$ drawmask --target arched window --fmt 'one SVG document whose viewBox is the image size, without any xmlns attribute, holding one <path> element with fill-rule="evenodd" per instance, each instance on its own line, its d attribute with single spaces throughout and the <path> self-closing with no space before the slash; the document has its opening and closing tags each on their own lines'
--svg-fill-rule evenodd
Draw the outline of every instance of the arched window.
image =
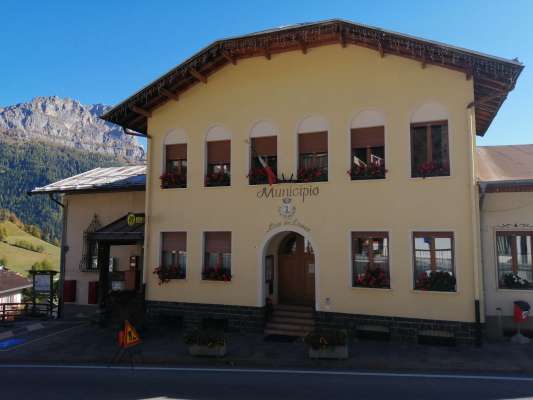
<svg viewBox="0 0 533 400">
<path fill-rule="evenodd" d="M 424 104 L 416 110 L 411 119 L 411 176 L 423 178 L 437 176 L 450 176 L 449 136 L 448 133 L 448 114 L 446 110 L 442 105 L 432 102 Z"/>
<path fill-rule="evenodd" d="M 209 130 L 206 137 L 206 167 L 205 186 L 211 187 L 218 186 L 229 186 L 231 183 L 231 134 L 224 127 L 216 125 Z"/>
<path fill-rule="evenodd" d="M 385 166 L 385 119 L 383 113 L 373 110 L 368 110 L 360 113 L 352 120 L 351 127 L 351 160 L 350 175 L 352 180 L 381 179 L 385 178 L 386 171 Z"/>
<path fill-rule="evenodd" d="M 187 141 L 185 132 L 181 130 L 175 130 L 168 133 L 164 141 L 164 170 L 161 176 L 161 188 L 182 188 L 187 186 Z"/>
<path fill-rule="evenodd" d="M 323 117 L 317 116 L 312 116 L 302 120 L 298 127 L 298 180 L 302 182 L 316 182 L 328 180 L 328 123 Z"/>
<path fill-rule="evenodd" d="M 266 121 L 260 121 L 254 125 L 250 133 L 250 163 L 249 182 L 251 185 L 258 184 L 275 183 L 277 180 L 277 129 L 270 123 Z"/>
</svg>

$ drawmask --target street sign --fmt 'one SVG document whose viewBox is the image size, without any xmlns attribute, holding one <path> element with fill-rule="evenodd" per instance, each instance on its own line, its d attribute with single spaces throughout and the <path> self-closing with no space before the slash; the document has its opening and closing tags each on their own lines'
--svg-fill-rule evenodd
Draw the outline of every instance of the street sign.
<svg viewBox="0 0 533 400">
<path fill-rule="evenodd" d="M 138 333 L 135 329 L 129 322 L 130 321 L 124 320 L 124 327 L 119 333 L 118 338 L 119 346 L 123 348 L 129 348 L 141 343 L 140 337 Z"/>
</svg>

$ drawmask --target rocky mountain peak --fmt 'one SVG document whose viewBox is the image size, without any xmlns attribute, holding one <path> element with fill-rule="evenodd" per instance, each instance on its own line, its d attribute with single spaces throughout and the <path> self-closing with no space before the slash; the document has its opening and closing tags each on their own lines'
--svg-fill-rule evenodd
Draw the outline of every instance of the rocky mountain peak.
<svg viewBox="0 0 533 400">
<path fill-rule="evenodd" d="M 144 160 L 145 156 L 144 150 L 135 137 L 125 134 L 120 127 L 97 118 L 112 107 L 100 104 L 85 105 L 74 99 L 51 96 L 46 97 L 36 97 L 29 102 L 6 107 L 0 109 L 0 139 L 5 138 L 22 141 L 38 140 L 75 148 L 80 150 L 91 151 L 114 156 L 125 161 L 138 163 Z"/>
</svg>

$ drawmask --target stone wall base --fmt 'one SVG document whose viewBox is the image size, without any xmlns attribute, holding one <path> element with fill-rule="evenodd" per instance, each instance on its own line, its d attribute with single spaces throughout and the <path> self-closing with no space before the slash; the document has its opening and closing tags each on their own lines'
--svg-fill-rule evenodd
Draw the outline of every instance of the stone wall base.
<svg viewBox="0 0 533 400">
<path fill-rule="evenodd" d="M 213 322 L 229 331 L 240 332 L 252 332 L 256 333 L 263 332 L 266 319 L 266 312 L 264 307 L 256 307 L 210 304 L 184 303 L 153 301 L 146 301 L 146 308 L 148 320 L 154 322 L 176 318 L 181 320 L 182 326 L 186 329 L 192 329 L 205 327 L 205 325 Z"/>
<path fill-rule="evenodd" d="M 346 329 L 352 336 L 366 336 L 387 337 L 391 339 L 389 340 L 413 343 L 422 342 L 421 337 L 427 338 L 429 336 L 437 341 L 448 342 L 452 341 L 458 344 L 476 344 L 476 323 L 451 321 L 379 316 L 326 312 L 315 312 L 315 323 L 318 328 L 329 329 Z"/>
</svg>

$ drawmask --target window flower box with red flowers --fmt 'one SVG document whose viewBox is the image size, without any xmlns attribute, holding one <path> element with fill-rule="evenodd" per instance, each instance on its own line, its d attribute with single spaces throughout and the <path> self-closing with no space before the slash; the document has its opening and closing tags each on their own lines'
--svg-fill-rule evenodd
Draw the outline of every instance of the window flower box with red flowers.
<svg viewBox="0 0 533 400">
<path fill-rule="evenodd" d="M 312 182 L 323 182 L 328 180 L 328 173 L 327 169 L 323 168 L 314 167 L 312 168 L 302 168 L 298 170 L 297 178 L 299 182 L 303 183 Z"/>
<path fill-rule="evenodd" d="M 187 176 L 186 172 L 182 171 L 173 171 L 164 173 L 160 176 L 161 184 L 161 189 L 176 188 L 185 188 L 187 185 Z"/>
<path fill-rule="evenodd" d="M 202 279 L 205 280 L 217 281 L 230 282 L 232 278 L 231 271 L 219 268 L 209 268 L 211 269 L 207 269 L 202 272 Z"/>
<path fill-rule="evenodd" d="M 249 180 L 250 185 L 252 185 L 269 184 L 268 175 L 265 168 L 252 168 L 247 176 Z M 277 177 L 274 183 L 277 183 L 278 180 Z M 275 170 L 274 173 L 275 175 Z"/>
<path fill-rule="evenodd" d="M 374 268 L 367 268 L 364 272 L 360 273 L 356 273 L 354 277 L 354 287 L 379 288 L 390 288 L 390 279 L 387 271 L 379 267 Z"/>
<path fill-rule="evenodd" d="M 219 172 L 211 172 L 206 174 L 205 181 L 205 186 L 209 187 L 230 186 L 231 179 L 230 178 L 230 173 L 226 171 L 221 171 Z"/>
<path fill-rule="evenodd" d="M 456 279 L 451 272 L 445 271 L 433 271 L 429 272 L 421 272 L 415 281 L 415 290 L 431 291 L 452 292 L 456 291 Z"/>
<path fill-rule="evenodd" d="M 450 171 L 449 164 L 444 162 L 443 163 L 434 161 L 429 162 L 425 162 L 421 164 L 417 167 L 417 173 L 415 177 L 421 177 L 423 178 L 441 176 L 450 176 Z"/>
<path fill-rule="evenodd" d="M 353 165 L 348 172 L 352 180 L 359 180 L 380 179 L 384 179 L 387 172 L 384 164 L 379 162 L 374 162 L 364 165 Z"/>
<path fill-rule="evenodd" d="M 170 280 L 177 279 L 185 279 L 186 275 L 185 267 L 179 266 L 172 266 L 170 267 L 156 267 L 153 273 L 157 275 L 159 279 L 159 285 L 170 282 Z"/>
</svg>

